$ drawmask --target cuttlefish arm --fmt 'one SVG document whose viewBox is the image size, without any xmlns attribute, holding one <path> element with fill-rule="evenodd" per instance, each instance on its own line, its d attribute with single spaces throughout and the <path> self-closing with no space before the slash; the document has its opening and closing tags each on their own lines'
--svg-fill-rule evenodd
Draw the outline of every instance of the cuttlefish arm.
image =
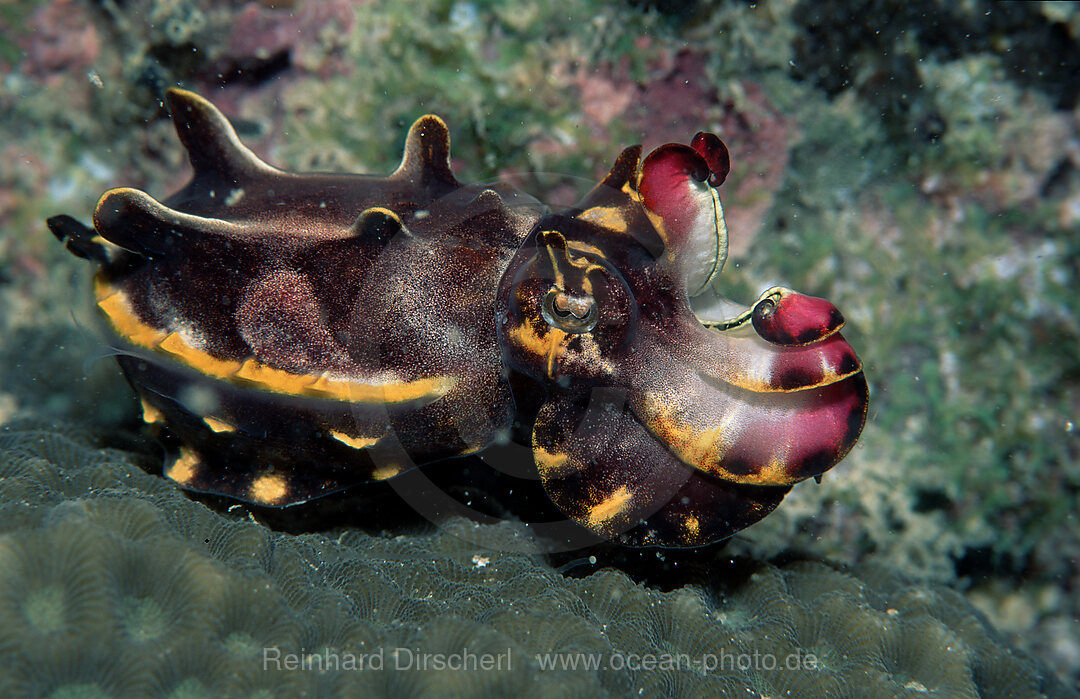
<svg viewBox="0 0 1080 699">
<path fill-rule="evenodd" d="M 663 326 L 639 331 L 641 366 L 633 373 L 635 380 L 630 403 L 638 419 L 688 466 L 737 483 L 757 485 L 788 485 L 819 475 L 840 461 L 853 447 L 865 423 L 869 392 L 858 358 L 838 330 L 843 320 L 830 304 L 778 288 L 765 293 L 753 307 L 741 308 L 715 297 L 691 313 L 671 315 Z M 768 341 L 755 321 L 766 306 L 773 317 L 766 317 Z M 698 317 L 709 313 L 730 315 L 728 320 Z M 804 344 L 780 344 L 814 337 Z"/>
<path fill-rule="evenodd" d="M 861 372 L 863 367 L 854 350 L 838 332 L 844 324 L 843 317 L 830 302 L 798 293 L 784 287 L 773 287 L 763 293 L 753 305 L 748 307 L 733 303 L 710 291 L 693 301 L 693 313 L 678 313 L 665 329 L 667 351 L 678 355 L 682 361 L 718 381 L 753 392 L 788 392 L 829 385 Z"/>
<path fill-rule="evenodd" d="M 624 393 L 617 390 L 597 390 L 586 396 L 561 396 L 548 402 L 539 413 L 533 431 L 534 453 L 545 492 L 567 516 L 594 532 L 627 546 L 698 546 L 723 539 L 763 518 L 778 505 L 790 488 L 745 486 L 721 480 L 684 464 L 637 419 Z"/>
</svg>

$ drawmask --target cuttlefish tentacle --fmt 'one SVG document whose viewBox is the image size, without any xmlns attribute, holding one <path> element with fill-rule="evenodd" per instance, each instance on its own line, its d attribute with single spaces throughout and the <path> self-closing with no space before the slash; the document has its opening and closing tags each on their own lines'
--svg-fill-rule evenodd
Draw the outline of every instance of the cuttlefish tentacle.
<svg viewBox="0 0 1080 699">
<path fill-rule="evenodd" d="M 774 510 L 789 488 L 743 486 L 713 477 L 684 464 L 638 421 L 626 401 L 626 394 L 618 391 L 594 391 L 586 400 L 561 396 L 547 403 L 538 415 L 533 434 L 533 444 L 544 489 L 553 502 L 569 517 L 591 530 L 626 545 L 644 546 L 655 545 L 696 546 L 727 537 Z"/>
</svg>

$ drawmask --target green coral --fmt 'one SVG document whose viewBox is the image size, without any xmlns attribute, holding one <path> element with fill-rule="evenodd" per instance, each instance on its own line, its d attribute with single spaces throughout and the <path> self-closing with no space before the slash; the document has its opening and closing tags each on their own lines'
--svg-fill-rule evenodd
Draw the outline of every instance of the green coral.
<svg viewBox="0 0 1080 699">
<path fill-rule="evenodd" d="M 866 567 L 854 574 L 812 561 L 777 566 L 719 558 L 708 580 L 664 593 L 636 583 L 624 573 L 608 569 L 574 580 L 551 569 L 520 525 L 481 526 L 453 519 L 437 532 L 407 537 L 343 531 L 326 536 L 278 534 L 248 519 L 224 516 L 187 499 L 165 480 L 142 472 L 137 455 L 97 448 L 79 433 L 25 424 L 0 432 L 0 690 L 7 696 L 284 696 L 288 695 L 353 696 L 360 692 L 415 696 L 564 696 L 568 695 L 743 696 L 749 691 L 770 695 L 874 697 L 914 691 L 952 697 L 1008 697 L 1069 696 L 1035 661 L 1010 649 L 961 596 L 944 588 L 912 582 L 883 567 Z M 464 649 L 478 656 L 507 654 L 505 664 L 487 671 L 389 669 L 421 655 L 462 653 Z M 276 662 L 278 652 L 298 657 L 382 657 L 384 668 L 295 670 Z M 575 669 L 559 664 L 584 657 L 597 658 L 598 667 Z M 547 668 L 537 656 L 545 654 L 557 665 Z"/>
<path fill-rule="evenodd" d="M 783 276 L 801 288 L 815 288 L 813 276 L 826 270 L 834 276 L 832 297 L 853 321 L 852 333 L 875 386 L 875 425 L 896 437 L 897 446 L 888 448 L 904 481 L 929 497 L 936 493 L 962 507 L 962 528 L 993 520 L 996 527 L 981 534 L 1005 551 L 1028 552 L 1047 533 L 1067 526 L 1068 502 L 1057 489 L 1043 487 L 1049 479 L 1060 479 L 1066 489 L 1080 485 L 1067 415 L 1071 414 L 1070 382 L 1080 369 L 1074 354 L 1061 350 L 1080 342 L 1079 307 L 1069 288 L 1076 288 L 1075 245 L 1052 228 L 1041 235 L 1026 225 L 1028 240 L 1017 240 L 1018 225 L 1004 217 L 989 217 L 974 206 L 955 219 L 919 203 L 917 194 L 904 187 L 883 194 L 891 199 L 860 216 L 801 215 L 799 232 L 781 236 L 771 253 L 781 252 L 760 265 L 767 270 L 779 261 Z M 815 240 L 830 240 L 830 251 L 805 245 Z M 916 472 L 931 472 L 938 486 Z"/>
<path fill-rule="evenodd" d="M 849 320 L 844 332 L 865 362 L 872 392 L 870 422 L 857 449 L 816 489 L 796 489 L 775 514 L 742 536 L 739 550 L 759 554 L 792 548 L 851 561 L 872 553 L 914 572 L 948 581 L 964 574 L 1014 575 L 1025 568 L 1049 583 L 1071 575 L 1068 563 L 1080 546 L 1071 518 L 1080 481 L 1075 398 L 1080 365 L 1070 348 L 1080 344 L 1076 235 L 1060 216 L 1062 191 L 1075 191 L 1077 180 L 1061 145 L 1077 141 L 1067 113 L 1054 112 L 1047 98 L 1014 83 L 1001 71 L 999 58 L 981 53 L 950 61 L 920 63 L 926 82 L 921 98 L 935 102 L 950 125 L 938 143 L 921 150 L 890 142 L 887 130 L 853 89 L 828 100 L 798 84 L 788 97 L 803 129 L 772 216 L 747 258 L 729 267 L 720 283 L 736 298 L 748 299 L 772 283 L 782 283 L 833 300 Z"/>
<path fill-rule="evenodd" d="M 919 64 L 919 74 L 932 98 L 932 103 L 946 126 L 940 145 L 950 155 L 943 167 L 969 167 L 979 169 L 1000 165 L 1004 157 L 1007 143 L 997 129 L 997 124 L 1007 117 L 1007 111 L 1017 103 L 1020 93 L 1018 87 L 1006 80 L 997 60 L 987 56 L 971 56 L 944 64 L 931 60 Z"/>
<path fill-rule="evenodd" d="M 358 6 L 357 27 L 345 44 L 345 61 L 362 71 L 362 81 L 352 74 L 288 87 L 284 99 L 289 106 L 285 126 L 290 133 L 302 135 L 282 145 L 282 159 L 300 166 L 311 164 L 312 157 L 352 170 L 380 172 L 390 171 L 400 159 L 399 141 L 385 135 L 402 133 L 424 110 L 442 115 L 453 128 L 454 156 L 462 160 L 462 178 L 490 178 L 499 168 L 523 174 L 528 189 L 539 195 L 553 183 L 533 173 L 561 173 L 579 188 L 578 176 L 610 163 L 612 152 L 636 136 L 621 132 L 618 123 L 602 139 L 589 138 L 578 100 L 567 99 L 576 69 L 630 56 L 638 67 L 655 56 L 659 49 L 635 50 L 630 42 L 639 32 L 667 36 L 671 28 L 657 15 L 640 16 L 620 6 L 586 1 L 513 4 L 440 0 L 423 3 Z M 557 155 L 546 154 L 532 145 L 552 137 L 563 145 Z"/>
</svg>

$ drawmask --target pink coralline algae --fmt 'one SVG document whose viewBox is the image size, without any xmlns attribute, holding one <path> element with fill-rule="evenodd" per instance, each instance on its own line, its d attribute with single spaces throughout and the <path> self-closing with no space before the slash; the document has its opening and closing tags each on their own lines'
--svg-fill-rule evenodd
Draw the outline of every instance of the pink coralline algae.
<svg viewBox="0 0 1080 699">
<path fill-rule="evenodd" d="M 265 61 L 282 54 L 288 54 L 290 65 L 324 76 L 351 72 L 352 67 L 336 55 L 353 31 L 355 20 L 352 3 L 339 0 L 327 0 L 318 2 L 305 2 L 293 10 L 272 9 L 256 3 L 248 3 L 236 17 L 222 57 L 224 64 L 241 65 L 250 60 Z"/>
<path fill-rule="evenodd" d="M 731 229 L 729 256 L 740 258 L 749 250 L 783 180 L 789 160 L 794 124 L 773 106 L 759 85 L 744 81 L 737 85 L 739 95 L 722 99 L 715 84 L 709 78 L 705 57 L 689 50 L 661 58 L 649 73 L 659 76 L 639 84 L 630 78 L 627 64 L 578 71 L 572 80 L 580 92 L 584 115 L 593 132 L 602 136 L 616 120 L 640 134 L 646 146 L 675 141 L 704 118 L 713 120 L 712 126 L 729 142 L 737 144 L 732 157 L 737 166 L 729 186 L 725 210 Z"/>
<path fill-rule="evenodd" d="M 96 28 L 82 5 L 72 0 L 55 0 L 35 12 L 28 23 L 30 31 L 18 39 L 18 44 L 25 54 L 21 69 L 24 74 L 40 79 L 49 84 L 62 82 L 65 73 L 87 71 L 97 58 L 100 50 L 100 40 Z"/>
</svg>

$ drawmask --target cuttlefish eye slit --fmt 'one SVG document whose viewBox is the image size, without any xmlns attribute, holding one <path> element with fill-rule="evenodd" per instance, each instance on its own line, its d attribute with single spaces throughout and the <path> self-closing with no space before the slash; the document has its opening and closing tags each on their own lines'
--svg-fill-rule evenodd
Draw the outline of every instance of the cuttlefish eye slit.
<svg viewBox="0 0 1080 699">
<path fill-rule="evenodd" d="M 640 145 L 626 148 L 600 183 L 574 206 L 557 212 L 505 184 L 463 184 L 453 175 L 448 126 L 434 114 L 420 117 L 407 133 L 400 165 L 388 177 L 284 172 L 260 160 L 212 103 L 186 90 L 170 89 L 165 101 L 195 174 L 183 190 L 159 200 L 133 188 L 117 187 L 100 197 L 91 228 L 68 216 L 52 216 L 47 227 L 72 253 L 95 264 L 96 301 L 122 370 L 143 401 L 143 416 L 172 456 L 164 473 L 181 487 L 269 507 L 287 507 L 363 483 L 389 480 L 405 501 L 434 520 L 454 499 L 423 484 L 413 468 L 484 450 L 514 434 L 527 444 L 545 493 L 573 528 L 629 546 L 701 546 L 730 536 L 769 514 L 794 484 L 834 467 L 852 448 L 865 422 L 869 393 L 858 357 L 839 333 L 844 318 L 830 302 L 774 286 L 749 308 L 701 301 L 727 258 L 727 231 L 718 189 L 731 169 L 729 150 L 716 135 L 700 132 L 688 144 L 670 143 L 643 155 Z M 612 397 L 593 405 L 593 392 Z"/>
<path fill-rule="evenodd" d="M 759 301 L 754 307 L 752 312 L 755 317 L 763 320 L 768 318 L 775 310 L 777 301 L 777 298 L 770 296 Z"/>
<path fill-rule="evenodd" d="M 571 296 L 556 288 L 552 288 L 544 296 L 541 309 L 544 320 L 550 325 L 569 333 L 581 334 L 590 332 L 595 326 L 600 316 L 594 299 Z"/>
</svg>

